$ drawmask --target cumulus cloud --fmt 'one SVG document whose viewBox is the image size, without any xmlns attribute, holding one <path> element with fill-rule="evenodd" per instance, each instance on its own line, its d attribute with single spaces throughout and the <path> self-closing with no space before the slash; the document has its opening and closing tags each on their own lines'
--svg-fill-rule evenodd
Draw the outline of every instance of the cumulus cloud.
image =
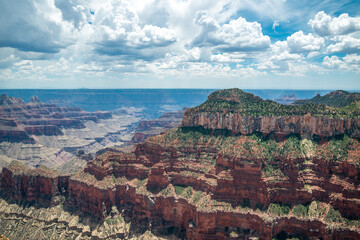
<svg viewBox="0 0 360 240">
<path fill-rule="evenodd" d="M 245 18 L 240 17 L 235 20 L 231 20 L 228 24 L 223 24 L 221 27 L 218 22 L 204 11 L 196 12 L 195 23 L 202 26 L 202 31 L 192 42 L 192 46 L 205 47 L 216 47 L 217 50 L 228 52 L 259 51 L 267 49 L 270 45 L 270 38 L 262 33 L 262 28 L 260 24 L 256 22 L 247 22 Z"/>
<path fill-rule="evenodd" d="M 341 14 L 339 17 L 334 17 L 327 15 L 324 11 L 320 11 L 322 12 L 317 13 L 315 17 L 308 22 L 316 34 L 325 37 L 329 40 L 329 44 L 325 52 L 329 54 L 336 53 L 355 53 L 360 52 L 360 17 L 351 17 L 346 13 Z"/>
<path fill-rule="evenodd" d="M 56 7 L 61 10 L 62 16 L 64 20 L 72 23 L 76 29 L 78 29 L 82 27 L 86 24 L 91 20 L 91 14 L 90 9 L 89 9 L 77 2 L 77 0 L 55 0 L 55 3 L 54 1 Z"/>
<path fill-rule="evenodd" d="M 323 60 L 323 63 L 322 64 L 328 68 L 332 69 L 336 69 L 337 68 L 343 67 L 345 66 L 343 61 L 338 58 L 340 57 L 336 56 L 333 56 L 329 57 L 329 56 L 325 56 Z"/>
<path fill-rule="evenodd" d="M 346 13 L 342 14 L 338 17 L 332 17 L 328 15 L 323 11 L 316 13 L 315 18 L 309 21 L 310 26 L 313 28 L 314 32 L 321 36 L 343 35 L 352 33 L 360 30 L 360 17 L 351 17 Z"/>
<path fill-rule="evenodd" d="M 331 39 L 333 40 L 337 43 L 331 44 L 329 45 L 327 49 L 327 53 L 353 53 L 360 52 L 360 38 L 356 38 L 351 36 L 341 36 Z"/>
<path fill-rule="evenodd" d="M 324 45 L 324 39 L 320 37 L 316 37 L 312 34 L 310 33 L 306 35 L 302 31 L 298 31 L 287 38 L 287 44 L 291 52 L 304 52 L 309 51 L 307 52 L 313 51 L 317 51 L 321 49 Z"/>
<path fill-rule="evenodd" d="M 215 1 L 177 0 L 172 1 L 154 0 L 106 0 L 101 1 L 69 0 L 14 0 L 0 2 L 0 82 L 5 79 L 30 80 L 67 79 L 75 82 L 97 80 L 116 81 L 120 79 L 132 80 L 147 77 L 153 79 L 206 79 L 209 75 L 215 79 L 236 79 L 261 76 L 266 74 L 302 76 L 310 72 L 322 72 L 326 69 L 339 69 L 336 71 L 352 71 L 359 74 L 360 31 L 359 17 L 350 17 L 347 13 L 336 17 L 328 15 L 324 12 L 302 14 L 304 10 L 291 11 L 292 2 L 281 0 L 270 1 L 252 0 L 237 1 L 225 0 Z M 311 26 L 312 32 L 306 32 L 306 28 L 295 28 L 307 23 Z M 304 23 L 300 23 L 301 19 L 311 19 Z M 102 81 L 97 81 L 96 86 L 100 86 Z M 317 62 L 322 57 L 324 62 Z M 331 55 L 341 53 L 338 57 Z M 288 36 L 289 31 L 294 34 Z"/>
<path fill-rule="evenodd" d="M 100 37 L 95 41 L 97 53 L 109 55 L 122 55 L 128 58 L 134 58 L 153 59 L 155 52 L 152 48 L 161 47 L 166 47 L 176 42 L 176 35 L 174 30 L 151 25 L 140 26 L 138 16 L 134 9 L 124 2 L 120 1 L 114 1 L 110 8 L 103 8 L 96 14 L 94 22 L 96 32 Z"/>
<path fill-rule="evenodd" d="M 354 54 L 350 54 L 348 55 L 347 55 L 343 58 L 345 62 L 349 63 L 350 64 L 358 64 L 360 68 L 360 55 Z"/>
<path fill-rule="evenodd" d="M 62 25 L 61 21 L 60 11 L 48 1 L 44 0 L 36 1 L 36 2 L 29 0 L 15 0 L 13 1 L 0 1 L 0 47 L 11 47 L 23 51 L 27 51 L 49 53 L 56 53 L 71 44 L 71 42 L 68 34 L 69 30 L 66 25 Z"/>
<path fill-rule="evenodd" d="M 345 69 L 349 71 L 352 71 L 360 73 L 360 55 L 354 54 L 351 54 L 347 55 L 341 59 L 341 58 L 337 56 L 333 56 L 329 57 L 330 56 L 325 56 L 322 63 L 326 68 L 331 69 Z"/>
</svg>

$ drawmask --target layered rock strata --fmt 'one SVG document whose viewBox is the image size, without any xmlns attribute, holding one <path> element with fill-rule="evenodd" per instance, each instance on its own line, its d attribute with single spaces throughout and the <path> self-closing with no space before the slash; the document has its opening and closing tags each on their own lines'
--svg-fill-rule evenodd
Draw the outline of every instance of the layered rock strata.
<svg viewBox="0 0 360 240">
<path fill-rule="evenodd" d="M 334 207 L 344 215 L 359 220 L 359 204 L 360 190 L 358 186 L 359 169 L 350 160 L 337 164 L 314 158 L 306 161 L 299 159 L 283 159 L 280 168 L 284 175 L 280 180 L 277 176 L 265 176 L 262 168 L 265 160 L 257 156 L 253 158 L 245 157 L 247 153 L 243 152 L 243 158 L 234 157 L 225 153 L 217 144 L 199 143 L 195 146 L 179 146 L 173 143 L 166 146 L 166 135 L 156 137 L 150 142 L 138 145 L 136 151 L 130 154 L 107 152 L 88 164 L 84 171 L 72 177 L 61 177 L 54 173 L 42 172 L 38 173 L 13 164 L 9 168 L 5 168 L 1 176 L 2 188 L 15 198 L 22 199 L 47 201 L 53 205 L 57 195 L 65 196 L 65 206 L 78 207 L 82 210 L 104 219 L 109 215 L 113 206 L 123 210 L 128 219 L 141 228 L 175 233 L 180 237 L 186 237 L 190 239 L 207 239 L 212 237 L 223 239 L 233 236 L 244 237 L 257 237 L 261 239 L 271 239 L 279 235 L 329 239 L 356 239 L 360 237 L 355 225 L 345 225 L 339 222 L 331 227 L 325 219 L 326 213 L 321 213 L 316 217 L 311 216 L 301 217 L 295 215 L 295 209 L 298 204 L 316 203 L 327 211 Z M 275 215 L 267 210 L 271 203 L 279 203 L 291 207 L 293 214 Z M 251 141 L 245 136 L 240 136 L 238 142 Z M 318 164 L 325 161 L 324 165 Z"/>
<path fill-rule="evenodd" d="M 0 95 L 0 141 L 16 142 L 31 143 L 36 142 L 32 135 L 38 136 L 42 135 L 49 136 L 54 136 L 63 135 L 62 128 L 68 128 L 77 129 L 86 128 L 82 121 L 92 121 L 97 122 L 101 119 L 107 119 L 112 117 L 111 113 L 107 112 L 96 112 L 92 113 L 86 112 L 79 108 L 75 107 L 59 107 L 53 104 L 42 103 L 37 97 L 32 97 L 29 103 L 25 103 L 22 99 L 18 99 L 4 95 Z"/>
<path fill-rule="evenodd" d="M 226 129 L 236 134 L 238 133 L 247 135 L 259 132 L 265 135 L 273 133 L 281 135 L 299 134 L 306 137 L 311 137 L 314 135 L 321 137 L 330 137 L 345 134 L 355 138 L 360 138 L 360 119 L 342 119 L 313 116 L 309 114 L 302 116 L 259 116 L 261 117 L 244 116 L 240 113 L 218 112 L 193 112 L 190 110 L 185 112 L 182 125 L 186 127 L 192 127 L 201 126 L 207 129 Z"/>
</svg>

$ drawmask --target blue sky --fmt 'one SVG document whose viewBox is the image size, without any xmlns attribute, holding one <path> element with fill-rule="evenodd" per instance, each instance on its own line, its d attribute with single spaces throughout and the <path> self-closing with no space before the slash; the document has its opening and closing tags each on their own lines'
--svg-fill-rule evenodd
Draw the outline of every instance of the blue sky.
<svg viewBox="0 0 360 240">
<path fill-rule="evenodd" d="M 14 0 L 0 2 L 0 88 L 228 88 L 232 87 L 270 89 L 360 89 L 360 1 L 297 1 L 275 0 L 270 1 L 250 0 L 235 1 L 227 0 L 134 0 L 130 1 L 62 0 Z"/>
</svg>

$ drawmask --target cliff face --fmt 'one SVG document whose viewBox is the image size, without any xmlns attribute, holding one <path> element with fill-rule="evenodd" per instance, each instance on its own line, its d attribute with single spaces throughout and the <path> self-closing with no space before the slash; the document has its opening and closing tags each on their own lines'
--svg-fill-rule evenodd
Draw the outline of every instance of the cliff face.
<svg viewBox="0 0 360 240">
<path fill-rule="evenodd" d="M 299 134 L 308 137 L 315 135 L 322 137 L 330 137 L 345 134 L 355 138 L 360 138 L 360 119 L 342 119 L 322 117 L 316 117 L 309 114 L 302 116 L 273 116 L 275 117 L 265 116 L 256 117 L 248 116 L 244 116 L 240 113 L 218 112 L 193 112 L 190 110 L 185 112 L 184 117 L 182 122 L 182 126 L 191 127 L 201 126 L 207 129 L 226 129 L 232 132 L 247 135 L 259 132 L 265 135 L 272 133 L 282 135 Z"/>
<path fill-rule="evenodd" d="M 8 189 L 9 196 L 16 199 L 31 201 L 39 201 L 43 202 L 47 204 L 51 204 L 55 196 L 60 194 L 67 189 L 68 177 L 60 177 L 55 173 L 48 169 L 42 167 L 32 170 L 21 163 L 15 161 L 8 167 L 3 169 L 1 176 L 1 189 Z"/>
</svg>

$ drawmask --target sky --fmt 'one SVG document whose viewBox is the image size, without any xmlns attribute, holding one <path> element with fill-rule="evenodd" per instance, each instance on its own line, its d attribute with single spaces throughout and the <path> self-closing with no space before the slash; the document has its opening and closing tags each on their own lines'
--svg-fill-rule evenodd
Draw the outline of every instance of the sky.
<svg viewBox="0 0 360 240">
<path fill-rule="evenodd" d="M 0 88 L 147 88 L 213 88 L 218 89 L 235 87 L 249 89 L 337 89 L 360 90 L 360 1 L 336 0 L 304 0 L 300 1 L 272 0 L 103 0 L 2 0 L 0 4 Z"/>
</svg>

